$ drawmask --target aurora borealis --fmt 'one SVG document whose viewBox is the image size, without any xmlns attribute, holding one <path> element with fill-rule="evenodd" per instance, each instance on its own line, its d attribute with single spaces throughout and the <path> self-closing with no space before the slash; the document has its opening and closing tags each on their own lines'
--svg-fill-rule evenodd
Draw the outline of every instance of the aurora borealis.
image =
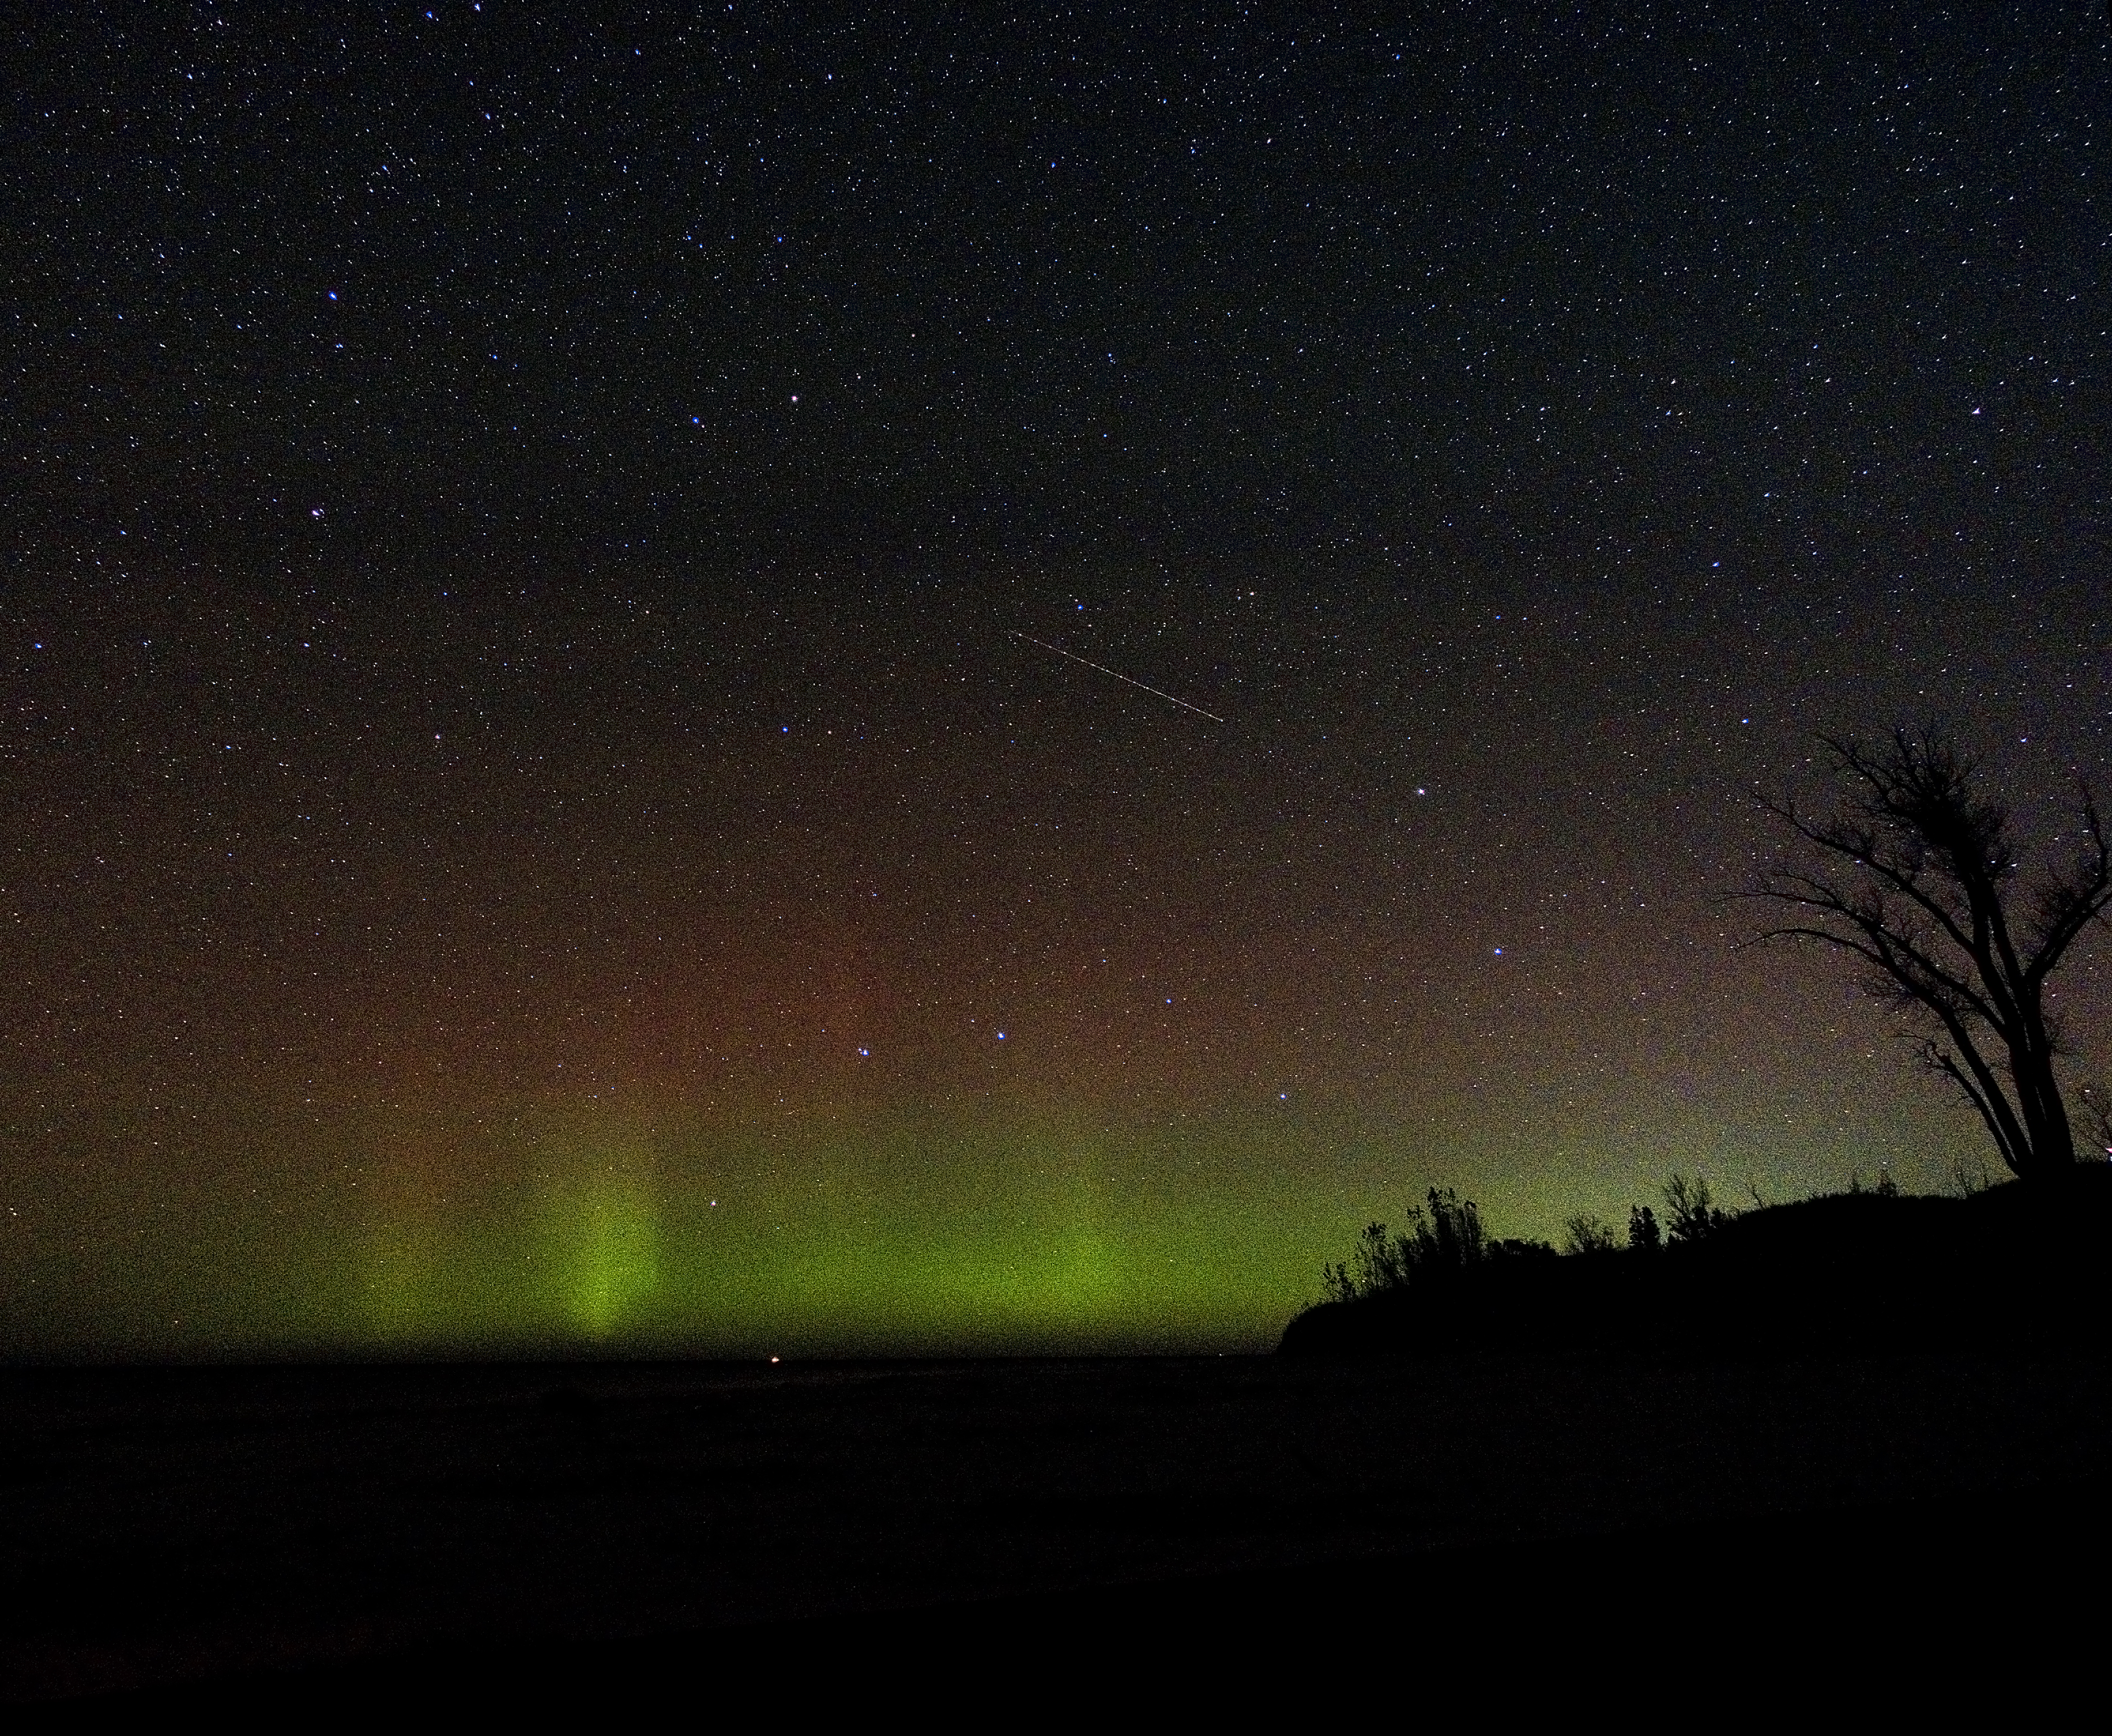
<svg viewBox="0 0 2112 1736">
<path fill-rule="evenodd" d="M 1748 917 L 1727 902 L 1771 848 L 1750 792 L 1808 768 L 1810 733 L 1950 716 L 2053 848 L 2069 775 L 2105 776 L 2105 34 L 2091 8 L 1445 8 L 1399 27 L 1228 11 L 991 21 L 938 11 L 850 25 L 794 7 L 575 20 L 493 2 L 366 12 L 355 29 L 261 8 L 105 9 L 14 21 L 5 138 L 7 505 L 0 714 L 0 1324 L 10 1351 L 858 1350 L 1245 1347 L 1268 1342 L 1363 1223 L 1453 1184 L 1513 1234 L 1652 1197 L 1673 1168 L 1778 1199 L 1878 1169 L 1933 1187 L 1981 1141 L 1846 981 L 1815 959 L 1736 950 Z M 2097 941 L 2066 984 L 2077 1084 L 2112 1076 Z M 1193 704 L 1203 717 L 1022 643 L 1022 633 Z"/>
</svg>

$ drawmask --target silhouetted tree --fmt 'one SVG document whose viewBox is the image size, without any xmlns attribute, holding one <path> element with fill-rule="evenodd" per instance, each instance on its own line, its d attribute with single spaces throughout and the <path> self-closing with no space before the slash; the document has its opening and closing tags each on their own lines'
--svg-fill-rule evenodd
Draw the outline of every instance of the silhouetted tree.
<svg viewBox="0 0 2112 1736">
<path fill-rule="evenodd" d="M 1413 1264 L 1418 1271 L 1457 1270 L 1477 1264 L 1487 1257 L 1490 1245 L 1475 1202 L 1460 1201 L 1453 1189 L 1431 1188 L 1427 1192 L 1428 1214 L 1412 1212 L 1416 1254 Z"/>
<path fill-rule="evenodd" d="M 1507 1237 L 1491 1240 L 1486 1245 L 1486 1257 L 1491 1261 L 1505 1261 L 1518 1260 L 1549 1260 L 1560 1257 L 1561 1252 L 1553 1243 L 1541 1238 L 1524 1237 Z"/>
<path fill-rule="evenodd" d="M 1732 1214 L 1714 1205 L 1706 1181 L 1698 1176 L 1691 1183 L 1675 1171 L 1666 1188 L 1668 1241 L 1677 1245 L 1690 1245 L 1700 1242 L 1729 1222 Z"/>
<path fill-rule="evenodd" d="M 1618 1251 L 1619 1242 L 1613 1228 L 1592 1214 L 1577 1214 L 1565 1219 L 1564 1251 L 1571 1255 L 1594 1255 Z"/>
<path fill-rule="evenodd" d="M 1504 1253 L 1554 1251 L 1545 1244 L 1495 1243 L 1487 1236 L 1475 1201 L 1460 1201 L 1453 1189 L 1431 1188 L 1427 1194 L 1427 1209 L 1410 1208 L 1406 1231 L 1390 1237 L 1385 1224 L 1373 1222 L 1363 1230 L 1350 1263 L 1322 1264 L 1322 1289 L 1330 1301 L 1349 1301 L 1481 1264 L 1501 1250 Z"/>
<path fill-rule="evenodd" d="M 2060 1030 L 2045 1005 L 2045 984 L 2080 933 L 2112 900 L 2112 862 L 2091 790 L 2078 783 L 2078 844 L 2071 861 L 2051 864 L 2023 891 L 2008 807 L 1979 793 L 1974 762 L 1940 731 L 1899 731 L 1876 748 L 1848 739 L 1823 738 L 1848 790 L 1841 805 L 1822 818 L 1806 814 L 1789 795 L 1762 804 L 1802 841 L 1803 856 L 1764 872 L 1750 895 L 1792 909 L 1796 918 L 1758 938 L 1810 940 L 1855 955 L 1866 966 L 1866 983 L 1874 997 L 1940 1028 L 1920 1048 L 1923 1064 L 1956 1087 L 1979 1114 L 2006 1166 L 2020 1178 L 2067 1171 L 2078 1160 L 2069 1117 L 2054 1069 Z"/>
<path fill-rule="evenodd" d="M 1322 1269 L 1323 1291 L 1329 1300 L 1346 1302 L 1406 1284 L 1409 1273 L 1383 1222 L 1371 1222 L 1361 1233 L 1350 1263 L 1324 1263 Z"/>
<path fill-rule="evenodd" d="M 1627 1246 L 1630 1251 L 1642 1253 L 1657 1252 L 1662 1246 L 1662 1235 L 1655 1213 L 1650 1207 L 1638 1205 L 1632 1206 L 1629 1221 Z"/>
<path fill-rule="evenodd" d="M 2086 1087 L 2081 1094 L 2086 1119 L 2091 1128 L 2091 1135 L 2098 1152 L 2112 1159 L 2112 1106 L 2101 1090 Z"/>
</svg>

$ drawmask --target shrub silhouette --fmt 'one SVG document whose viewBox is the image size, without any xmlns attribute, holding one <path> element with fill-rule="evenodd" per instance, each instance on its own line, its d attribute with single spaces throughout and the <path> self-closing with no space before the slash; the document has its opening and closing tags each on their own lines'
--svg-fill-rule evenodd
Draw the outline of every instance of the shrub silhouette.
<svg viewBox="0 0 2112 1736">
<path fill-rule="evenodd" d="M 1322 1265 L 1323 1292 L 1330 1301 L 1348 1302 L 1400 1286 L 1406 1281 L 1384 1223 L 1374 1221 L 1362 1232 L 1350 1264 L 1338 1263 Z"/>
<path fill-rule="evenodd" d="M 1482 1264 L 1491 1258 L 1526 1251 L 1554 1251 L 1545 1243 L 1494 1242 L 1486 1236 L 1476 1202 L 1459 1200 L 1454 1190 L 1431 1188 L 1427 1195 L 1427 1208 L 1411 1208 L 1406 1230 L 1390 1237 L 1385 1223 L 1372 1222 L 1362 1233 L 1350 1263 L 1323 1265 L 1322 1286 L 1328 1300 L 1345 1302 L 1396 1290 Z"/>
<path fill-rule="evenodd" d="M 1460 1200 L 1453 1188 L 1429 1189 L 1424 1206 L 1411 1209 L 1404 1230 L 1391 1234 L 1384 1223 L 1369 1223 L 1348 1262 L 1322 1264 L 1322 1294 L 1328 1301 L 1348 1302 L 1395 1292 L 1501 1260 L 1609 1255 L 1623 1251 L 1614 1228 L 1591 1214 L 1578 1214 L 1565 1220 L 1564 1246 L 1528 1238 L 1491 1237 L 1474 1201 Z M 1651 1207 L 1638 1205 L 1631 1208 L 1625 1251 L 1632 1253 L 1655 1253 L 1667 1244 L 1692 1246 L 1719 1231 L 1738 1214 L 1716 1205 L 1705 1178 L 1690 1180 L 1675 1171 L 1665 1187 L 1666 1220 L 1663 1228 Z M 1885 1198 L 1897 1196 L 1898 1189 L 1887 1173 L 1875 1191 Z M 1863 1192 L 1859 1178 L 1851 1183 L 1851 1192 Z"/>
<path fill-rule="evenodd" d="M 1874 1185 L 1860 1176 L 1801 1200 L 1735 1212 L 1717 1205 L 1705 1179 L 1675 1173 L 1666 1185 L 1663 1213 L 1635 1205 L 1623 1248 L 1608 1224 L 1586 1214 L 1568 1220 L 1563 1255 L 1546 1242 L 1491 1236 L 1475 1204 L 1435 1188 L 1400 1235 L 1369 1225 L 1350 1262 L 1324 1268 L 1328 1302 L 1340 1305 L 1308 1310 L 1286 1327 L 1283 1348 L 1295 1355 L 1368 1351 L 1430 1355 L 1481 1346 L 1546 1348 L 1590 1344 L 1716 1351 L 1784 1346 L 1858 1353 L 1950 1342 L 1960 1331 L 2083 1343 L 2095 1335 L 2103 1287 L 2112 1280 L 2112 1165 L 2076 1165 L 2069 1179 L 1986 1186 L 1983 1172 L 1963 1172 L 1948 1196 L 1909 1194 L 1882 1169 Z"/>
<path fill-rule="evenodd" d="M 1691 1183 L 1675 1171 L 1668 1184 L 1665 1193 L 1669 1242 L 1682 1246 L 1698 1243 L 1728 1223 L 1735 1214 L 1714 1205 L 1706 1181 L 1697 1176 Z"/>
<path fill-rule="evenodd" d="M 1540 1239 L 1507 1237 L 1491 1241 L 1487 1244 L 1486 1258 L 1491 1261 L 1523 1260 L 1554 1259 L 1560 1257 L 1560 1251 L 1553 1244 Z"/>
</svg>

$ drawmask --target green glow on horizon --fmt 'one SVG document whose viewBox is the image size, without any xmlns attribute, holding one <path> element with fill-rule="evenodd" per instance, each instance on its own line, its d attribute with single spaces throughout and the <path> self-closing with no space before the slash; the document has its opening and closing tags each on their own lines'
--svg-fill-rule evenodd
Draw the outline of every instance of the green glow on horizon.
<svg viewBox="0 0 2112 1736">
<path fill-rule="evenodd" d="M 369 1330 L 383 1343 L 416 1337 L 429 1305 L 434 1272 L 444 1255 L 437 1237 L 425 1225 L 397 1222 L 378 1225 L 359 1249 L 357 1280 L 358 1314 Z"/>
<path fill-rule="evenodd" d="M 546 1132 L 539 1140 L 532 1162 L 544 1246 L 526 1270 L 547 1275 L 556 1312 L 572 1333 L 594 1343 L 608 1341 L 649 1305 L 661 1278 L 661 1215 L 654 1152 L 634 1133 L 585 1122 Z"/>
<path fill-rule="evenodd" d="M 1747 1173 L 1788 1197 L 1796 1178 L 1741 1165 L 1764 1134 L 1665 1119 L 1640 1130 L 1620 1168 L 1594 1152 L 1588 1128 L 1537 1146 L 1536 1168 L 1522 1170 L 1503 1129 L 1251 1114 L 1131 1119 L 1018 1108 L 977 1115 L 758 1118 L 733 1124 L 587 1109 L 475 1116 L 390 1111 L 293 1142 L 284 1124 L 228 1119 L 187 1187 L 126 1197 L 20 1194 L 46 1222 L 148 1223 L 154 1233 L 0 1269 L 6 1348 L 39 1355 L 69 1346 L 89 1355 L 804 1355 L 1265 1348 L 1318 1290 L 1320 1262 L 1343 1256 L 1370 1218 L 1394 1219 L 1430 1185 L 1458 1186 L 1502 1233 L 1559 1235 L 1561 1213 L 1587 1207 L 1624 1221 L 1627 1199 L 1652 1200 L 1671 1167 L 1704 1169 L 1727 1199 Z M 299 1191 L 321 1152 L 344 1179 L 333 1192 Z M 1883 1153 L 1855 1141 L 1837 1168 L 1873 1172 Z M 1549 1123 L 1527 1104 L 1527 1128 Z"/>
<path fill-rule="evenodd" d="M 568 1245 L 563 1256 L 562 1304 L 567 1315 L 589 1339 L 606 1340 L 650 1297 L 658 1282 L 658 1223 L 653 1201 L 644 1189 L 621 1181 L 595 1181 L 567 1203 L 562 1233 Z"/>
</svg>

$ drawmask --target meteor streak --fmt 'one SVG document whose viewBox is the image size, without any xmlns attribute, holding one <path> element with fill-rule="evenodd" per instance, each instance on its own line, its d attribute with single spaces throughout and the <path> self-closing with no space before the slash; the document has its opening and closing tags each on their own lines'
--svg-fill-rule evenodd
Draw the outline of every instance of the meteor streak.
<svg viewBox="0 0 2112 1736">
<path fill-rule="evenodd" d="M 1099 672 L 1216 722 L 1225 723 L 1227 720 L 1187 701 L 1072 653 L 1060 647 L 1014 630 L 1008 630 L 1011 636 Z"/>
</svg>

